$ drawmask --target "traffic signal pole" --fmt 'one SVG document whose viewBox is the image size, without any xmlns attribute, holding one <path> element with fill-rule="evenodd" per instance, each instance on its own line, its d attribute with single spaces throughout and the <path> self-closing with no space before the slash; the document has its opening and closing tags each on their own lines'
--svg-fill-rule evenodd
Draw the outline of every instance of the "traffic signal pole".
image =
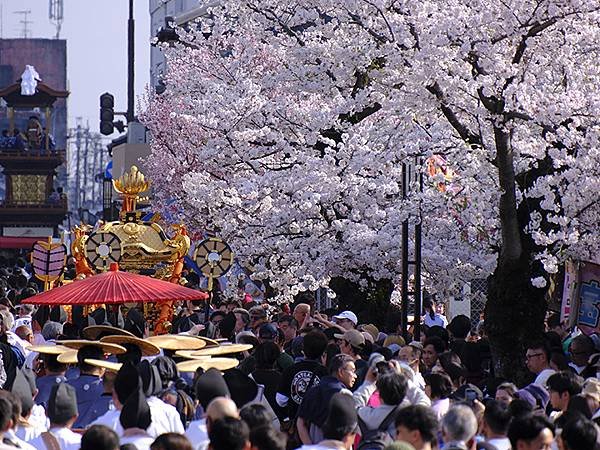
<svg viewBox="0 0 600 450">
<path fill-rule="evenodd" d="M 129 0 L 128 38 L 128 68 L 127 111 L 127 123 L 133 122 L 135 117 L 134 102 L 134 50 L 135 52 L 134 43 L 134 29 L 133 6 L 133 0 Z"/>
</svg>

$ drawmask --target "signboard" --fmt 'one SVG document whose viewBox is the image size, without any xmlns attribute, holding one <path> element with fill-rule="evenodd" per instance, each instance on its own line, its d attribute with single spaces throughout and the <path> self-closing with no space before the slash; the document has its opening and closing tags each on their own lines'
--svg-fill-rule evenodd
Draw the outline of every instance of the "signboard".
<svg viewBox="0 0 600 450">
<path fill-rule="evenodd" d="M 600 265 L 589 262 L 581 262 L 579 268 L 579 282 L 577 300 L 578 298 L 578 309 L 577 326 L 586 334 L 600 333 Z"/>
<path fill-rule="evenodd" d="M 574 305 L 574 300 L 577 293 L 578 279 L 578 263 L 573 261 L 567 261 L 565 264 L 565 274 L 563 287 L 563 291 L 560 314 L 560 322 L 567 321 L 574 324 L 574 320 L 569 319 L 575 319 L 575 317 L 571 318 L 571 309 Z"/>
</svg>

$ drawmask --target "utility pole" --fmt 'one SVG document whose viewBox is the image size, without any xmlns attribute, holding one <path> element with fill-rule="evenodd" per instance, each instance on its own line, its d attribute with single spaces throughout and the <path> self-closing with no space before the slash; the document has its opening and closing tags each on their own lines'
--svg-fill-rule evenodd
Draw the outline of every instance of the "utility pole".
<svg viewBox="0 0 600 450">
<path fill-rule="evenodd" d="M 102 156 L 101 154 L 102 150 L 101 141 L 99 134 L 94 133 L 92 142 L 93 152 L 93 161 L 92 174 L 93 178 L 92 191 L 92 199 L 93 207 L 90 209 L 102 209 L 97 207 L 99 203 L 97 195 L 98 195 L 98 184 L 100 179 L 99 174 L 101 170 L 99 162 Z"/>
<path fill-rule="evenodd" d="M 76 130 L 76 139 L 75 143 L 76 149 L 76 156 L 75 179 L 75 196 L 76 200 L 75 205 L 75 209 L 78 211 L 80 207 L 80 176 L 81 140 L 82 136 L 81 117 L 76 118 L 77 123 Z"/>
<path fill-rule="evenodd" d="M 55 24 L 56 30 L 55 39 L 59 39 L 60 35 L 61 28 L 64 16 L 63 13 L 64 11 L 63 0 L 50 0 L 49 5 L 49 18 L 51 22 Z"/>
<path fill-rule="evenodd" d="M 83 183 L 82 196 L 81 203 L 82 207 L 87 208 L 88 177 L 89 168 L 88 163 L 89 148 L 90 140 L 90 135 L 89 122 L 88 122 L 85 129 L 84 133 L 85 139 L 84 149 L 83 164 Z"/>
</svg>

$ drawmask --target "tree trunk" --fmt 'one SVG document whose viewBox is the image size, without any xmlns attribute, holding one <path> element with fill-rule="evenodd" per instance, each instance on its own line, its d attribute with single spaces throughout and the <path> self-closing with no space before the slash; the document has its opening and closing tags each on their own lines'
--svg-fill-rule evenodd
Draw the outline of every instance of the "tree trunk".
<svg viewBox="0 0 600 450">
<path fill-rule="evenodd" d="M 543 326 L 546 309 L 545 290 L 536 288 L 531 284 L 531 262 L 525 250 L 519 260 L 508 262 L 499 262 L 495 271 L 488 279 L 488 287 L 487 302 L 485 310 L 485 327 L 489 338 L 494 365 L 495 376 L 513 381 L 520 385 L 525 384 L 530 381 L 532 376 L 526 368 L 524 357 L 527 344 L 542 339 L 544 330 Z"/>
</svg>

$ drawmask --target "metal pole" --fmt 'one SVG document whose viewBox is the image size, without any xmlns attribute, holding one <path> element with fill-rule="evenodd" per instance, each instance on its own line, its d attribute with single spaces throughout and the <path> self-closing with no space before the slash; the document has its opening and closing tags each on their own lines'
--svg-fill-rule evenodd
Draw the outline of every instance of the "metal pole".
<svg viewBox="0 0 600 450">
<path fill-rule="evenodd" d="M 420 339 L 420 321 L 422 297 L 422 282 L 421 278 L 422 252 L 422 218 L 420 205 L 417 220 L 415 227 L 415 265 L 414 308 L 414 340 L 419 341 Z M 423 188 L 423 180 L 422 167 L 418 164 L 416 164 L 420 167 L 418 175 L 419 190 L 422 194 Z"/>
<path fill-rule="evenodd" d="M 99 136 L 96 134 L 94 134 L 93 139 L 93 154 L 92 178 L 92 192 L 91 197 L 93 204 L 92 209 L 95 210 L 98 203 L 97 193 L 98 177 L 98 164 L 99 154 L 101 150 L 99 143 Z"/>
<path fill-rule="evenodd" d="M 75 207 L 78 212 L 80 205 L 80 161 L 81 155 L 80 157 L 81 147 L 81 125 L 77 123 L 76 134 L 76 169 L 75 176 L 76 174 L 75 189 L 76 198 Z"/>
<path fill-rule="evenodd" d="M 407 339 L 408 326 L 408 309 L 409 305 L 408 296 L 409 259 L 409 238 L 408 234 L 409 228 L 409 220 L 407 219 L 402 222 L 401 239 L 402 250 L 401 285 L 401 297 L 402 301 L 401 308 L 401 322 L 402 334 L 405 339 Z M 403 184 L 402 182 L 402 195 L 404 199 L 407 197 L 408 189 L 408 165 L 403 162 L 402 167 Z"/>
<path fill-rule="evenodd" d="M 83 181 L 82 198 L 81 203 L 84 208 L 88 208 L 86 203 L 87 199 L 88 181 L 89 163 L 88 157 L 89 153 L 90 134 L 89 127 L 89 123 L 88 123 L 85 130 L 85 141 L 83 163 Z"/>
<path fill-rule="evenodd" d="M 127 95 L 128 93 L 127 102 L 127 122 L 133 122 L 135 113 L 134 108 L 134 50 L 135 52 L 134 43 L 134 29 L 133 6 L 133 0 L 129 0 L 128 38 L 128 86 Z"/>
</svg>

